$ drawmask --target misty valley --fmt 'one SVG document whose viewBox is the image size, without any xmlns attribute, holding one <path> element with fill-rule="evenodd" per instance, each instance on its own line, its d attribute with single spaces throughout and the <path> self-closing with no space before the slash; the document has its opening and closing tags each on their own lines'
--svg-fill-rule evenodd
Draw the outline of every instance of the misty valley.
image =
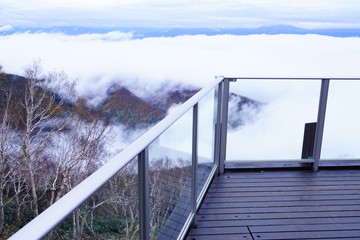
<svg viewBox="0 0 360 240">
<path fill-rule="evenodd" d="M 198 92 L 198 88 L 180 84 L 162 85 L 156 90 L 139 97 L 119 81 L 108 86 L 105 98 L 94 104 L 90 96 L 79 96 L 74 82 L 63 72 L 43 73 L 41 62 L 36 61 L 26 67 L 23 76 L 13 75 L 0 71 L 0 225 L 1 239 L 7 238 L 67 193 L 145 131 L 166 117 L 168 113 Z M 138 239 L 139 220 L 137 184 L 137 160 L 136 158 L 110 181 L 93 195 L 46 237 L 50 239 Z M 156 141 L 151 146 L 152 153 L 150 170 L 151 214 L 150 221 L 152 238 L 156 237 L 166 225 L 168 217 L 178 206 L 182 198 L 188 198 L 187 193 L 190 187 L 190 175 L 191 158 L 190 153 L 182 150 L 181 146 L 171 147 L 171 138 L 181 137 L 179 131 L 168 139 Z M 265 104 L 259 101 L 232 93 L 229 104 L 229 129 L 234 131 L 256 120 L 257 115 Z M 211 153 L 211 147 L 202 150 L 209 152 L 199 159 L 199 176 L 206 176 L 212 167 L 211 157 L 204 156 Z M 205 183 L 199 180 L 200 185 Z"/>
</svg>

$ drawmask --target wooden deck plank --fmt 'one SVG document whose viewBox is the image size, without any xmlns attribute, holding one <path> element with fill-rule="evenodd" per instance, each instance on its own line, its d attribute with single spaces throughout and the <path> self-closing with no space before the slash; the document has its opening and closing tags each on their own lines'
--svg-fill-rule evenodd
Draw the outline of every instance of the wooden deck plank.
<svg viewBox="0 0 360 240">
<path fill-rule="evenodd" d="M 188 240 L 223 240 L 221 239 L 228 240 L 252 240 L 252 238 L 250 234 L 228 234 L 224 235 L 220 234 L 222 235 L 206 235 L 200 236 L 202 235 L 196 236 L 189 236 L 185 239 Z"/>
<path fill-rule="evenodd" d="M 356 186 L 360 184 L 360 181 L 346 181 L 348 182 L 338 181 L 330 182 L 326 181 L 322 182 L 306 181 L 301 181 L 303 182 L 296 181 L 292 182 L 284 180 L 285 181 L 279 182 L 263 182 L 241 183 L 228 183 L 214 184 L 214 187 L 223 188 L 227 188 L 248 187 L 279 187 L 286 186 L 284 187 L 295 186 L 306 186 L 310 187 L 315 186 L 349 186 L 354 185 Z"/>
<path fill-rule="evenodd" d="M 263 233 L 265 232 L 257 233 L 253 233 L 255 239 L 276 240 L 282 240 L 287 239 L 285 240 L 298 239 L 322 239 L 324 238 L 343 239 L 343 237 L 359 239 L 360 234 L 360 230 L 346 230 L 342 231 L 334 230 L 328 230 L 324 231 L 312 231 L 306 232 L 308 231 L 299 232 L 301 231 L 293 232 L 287 232 Z"/>
<path fill-rule="evenodd" d="M 325 231 L 329 231 L 329 225 L 325 224 L 313 225 L 305 224 L 303 225 L 288 225 L 266 226 L 251 226 L 250 229 L 252 233 L 266 233 L 289 232 L 310 232 L 318 231 L 316 232 Z M 237 226 L 233 227 L 214 227 L 209 229 L 201 228 L 193 229 L 192 234 L 200 235 L 217 234 L 247 234 L 248 232 L 247 227 L 240 227 Z M 337 231 L 345 231 L 350 230 L 359 231 L 359 223 L 353 223 L 351 224 L 332 224 L 331 227 Z"/>
<path fill-rule="evenodd" d="M 284 169 L 292 168 L 301 169 L 303 170 L 309 168 L 309 164 L 303 161 L 301 162 L 290 160 L 285 160 L 273 161 L 275 160 L 267 161 L 250 160 L 248 161 L 227 161 L 225 164 L 225 168 L 231 170 L 236 170 L 240 168 L 250 170 L 261 170 L 265 168 L 268 169 L 273 169 L 286 168 Z M 340 160 L 342 161 L 337 160 L 333 161 L 334 160 L 321 160 L 319 163 L 319 167 L 322 168 L 334 169 L 343 168 L 360 168 L 360 161 L 356 160 L 346 159 Z"/>
<path fill-rule="evenodd" d="M 359 200 L 360 196 L 352 194 L 334 195 L 327 194 L 325 195 L 312 195 L 282 196 L 249 196 L 245 198 L 241 197 L 210 197 L 205 199 L 205 203 L 217 203 L 244 202 L 255 201 L 259 202 L 266 201 L 266 202 L 271 201 L 314 201 L 339 200 L 348 199 Z"/>
<path fill-rule="evenodd" d="M 213 184 L 215 185 L 223 183 L 238 183 L 240 182 L 236 180 L 244 180 L 240 183 L 255 183 L 259 182 L 259 183 L 280 182 L 296 182 L 294 183 L 303 182 L 308 182 L 315 181 L 313 182 L 319 181 L 317 182 L 336 181 L 341 180 L 341 182 L 353 181 L 359 181 L 358 178 L 351 180 L 352 177 L 347 177 L 347 178 L 343 180 L 343 177 L 335 176 L 329 176 L 329 177 L 334 179 L 329 179 L 326 177 L 323 178 L 319 177 L 314 177 L 314 175 L 305 175 L 302 177 L 296 177 L 292 178 L 291 176 L 272 178 L 260 174 L 258 179 L 255 174 L 255 176 L 247 176 L 249 177 L 245 179 L 243 178 L 219 178 L 214 179 Z M 303 179 L 306 178 L 308 179 Z"/>
<path fill-rule="evenodd" d="M 343 170 L 324 170 L 315 173 L 307 171 L 288 171 L 230 172 L 215 178 L 200 209 L 196 218 L 197 227 L 190 230 L 187 239 L 199 240 L 204 239 L 306 239 L 344 239 L 360 239 L 360 170 Z"/>
<path fill-rule="evenodd" d="M 308 190 L 310 191 L 303 190 L 305 191 L 280 191 L 276 192 L 272 191 L 252 192 L 216 192 L 218 193 L 208 192 L 207 194 L 207 198 L 219 198 L 224 197 L 231 198 L 236 197 L 234 198 L 245 197 L 259 197 L 264 196 L 268 197 L 275 196 L 305 196 L 338 195 L 355 195 L 360 194 L 360 190 L 347 190 L 340 189 L 336 190 L 322 190 L 316 191 Z"/>
<path fill-rule="evenodd" d="M 360 217 L 339 217 L 335 218 L 306 218 L 284 219 L 278 219 L 275 221 L 272 219 L 265 219 L 235 220 L 231 220 L 209 221 L 197 221 L 197 228 L 202 228 L 225 227 L 248 226 L 258 226 L 289 225 L 318 224 L 334 224 L 338 223 L 341 224 L 356 223 L 356 224 L 360 223 Z"/>
<path fill-rule="evenodd" d="M 349 177 L 355 177 L 356 180 L 359 177 L 357 173 L 360 169 L 355 170 L 321 170 L 318 172 L 312 172 L 308 170 L 285 170 L 280 174 L 275 174 L 280 171 L 247 171 L 230 172 L 228 171 L 213 180 L 217 181 L 224 178 L 231 178 L 229 179 L 239 178 L 248 179 L 249 177 L 256 176 L 260 179 L 263 178 L 273 179 L 284 178 L 289 177 L 294 179 L 298 178 L 303 179 L 305 175 L 309 177 L 312 176 L 315 178 L 328 178 L 330 177 L 341 178 L 345 177 L 346 180 Z M 343 172 L 346 171 L 346 173 Z"/>
<path fill-rule="evenodd" d="M 299 191 L 308 191 L 313 190 L 311 191 L 330 190 L 359 190 L 359 186 L 357 185 L 345 185 L 343 186 L 285 186 L 280 188 L 275 186 L 261 187 L 252 187 L 254 188 L 247 187 L 243 188 L 239 187 L 225 188 L 219 188 L 209 189 L 209 192 L 258 192 L 269 191 L 278 192 Z"/>
<path fill-rule="evenodd" d="M 321 209 L 317 206 L 310 206 L 302 207 L 298 206 L 290 207 L 278 207 L 266 208 L 268 207 L 262 208 L 258 207 L 246 208 L 244 209 L 235 207 L 233 208 L 214 208 L 210 209 L 203 208 L 198 211 L 198 213 L 203 215 L 230 214 L 253 213 L 287 213 L 294 212 L 292 213 L 301 212 L 326 212 L 349 211 L 360 211 L 360 206 L 352 205 L 347 205 L 345 206 L 331 206 L 321 207 Z"/>
<path fill-rule="evenodd" d="M 208 221 L 217 220 L 228 220 L 247 219 L 251 218 L 252 219 L 282 219 L 305 218 L 323 218 L 346 217 L 356 217 L 360 216 L 360 211 L 341 211 L 337 212 L 303 212 L 297 213 L 299 212 L 289 213 L 254 213 L 250 214 L 246 213 L 236 214 L 229 214 L 207 215 L 202 215 L 198 217 L 198 221 L 204 220 Z"/>
<path fill-rule="evenodd" d="M 274 202 L 270 201 L 265 202 L 261 201 L 257 202 L 253 201 L 253 202 L 237 202 L 215 203 L 203 203 L 203 208 L 211 208 L 215 207 L 220 208 L 230 208 L 237 207 L 241 208 L 254 207 L 271 207 L 292 206 L 336 206 L 339 204 L 339 200 L 335 200 L 311 201 L 303 200 L 305 201 L 278 201 Z M 344 205 L 358 205 L 360 204 L 360 200 L 341 200 L 341 204 Z"/>
</svg>

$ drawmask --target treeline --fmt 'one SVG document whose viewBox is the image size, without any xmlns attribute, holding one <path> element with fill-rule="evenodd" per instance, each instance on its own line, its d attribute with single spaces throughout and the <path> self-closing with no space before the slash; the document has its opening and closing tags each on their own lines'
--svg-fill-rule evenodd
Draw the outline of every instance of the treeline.
<svg viewBox="0 0 360 240">
<path fill-rule="evenodd" d="M 0 231 L 5 235 L 9 231 L 18 229 L 60 198 L 96 169 L 106 157 L 104 149 L 109 137 L 109 126 L 100 118 L 95 115 L 85 113 L 86 109 L 81 99 L 77 99 L 74 84 L 63 72 L 55 72 L 44 74 L 39 60 L 24 69 L 24 77 L 10 77 L 2 72 L 1 76 L 0 97 L 0 213 Z"/>
<path fill-rule="evenodd" d="M 44 73 L 39 60 L 24 69 L 24 77 L 13 76 L 0 72 L 0 239 L 6 239 L 32 219 L 54 203 L 108 160 L 109 155 L 106 146 L 113 139 L 110 122 L 86 105 L 86 99 L 78 97 L 75 88 L 75 83 L 63 72 Z M 90 198 L 49 234 L 48 239 L 132 239 L 138 237 L 137 169 L 135 160 L 107 184 Z M 169 159 L 153 160 L 151 171 L 151 229 L 153 237 L 158 233 L 189 181 L 187 164 L 179 159 L 175 168 Z M 169 172 L 177 168 L 177 173 L 173 176 Z M 169 178 L 173 179 L 173 186 L 169 186 Z"/>
</svg>

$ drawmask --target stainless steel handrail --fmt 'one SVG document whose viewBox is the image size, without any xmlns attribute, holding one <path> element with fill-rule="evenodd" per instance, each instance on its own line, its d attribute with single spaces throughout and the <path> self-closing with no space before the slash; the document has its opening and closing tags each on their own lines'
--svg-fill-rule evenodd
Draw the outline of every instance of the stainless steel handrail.
<svg viewBox="0 0 360 240">
<path fill-rule="evenodd" d="M 321 80 L 325 79 L 332 80 L 350 80 L 348 81 L 356 80 L 360 80 L 360 78 L 350 77 L 222 77 L 225 79 L 234 80 L 232 81 L 241 80 Z"/>
</svg>

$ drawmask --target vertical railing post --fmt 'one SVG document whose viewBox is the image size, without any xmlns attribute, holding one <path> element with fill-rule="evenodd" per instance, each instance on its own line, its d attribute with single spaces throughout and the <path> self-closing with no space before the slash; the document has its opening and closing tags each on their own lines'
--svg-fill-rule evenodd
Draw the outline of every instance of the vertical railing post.
<svg viewBox="0 0 360 240">
<path fill-rule="evenodd" d="M 224 84 L 222 80 L 218 85 L 218 86 L 215 92 L 215 100 L 217 100 L 214 105 L 214 126 L 214 136 L 214 157 L 215 163 L 217 166 L 217 170 L 216 174 L 219 175 L 220 173 L 220 152 L 221 138 L 220 140 L 221 132 L 221 110 L 222 102 L 223 86 Z"/>
<path fill-rule="evenodd" d="M 192 168 L 191 189 L 191 202 L 192 212 L 195 216 L 197 208 L 197 175 L 198 155 L 198 104 L 195 104 L 193 108 L 193 117 L 192 138 Z M 194 221 L 193 223 L 195 226 L 196 222 L 196 218 L 194 218 Z"/>
<path fill-rule="evenodd" d="M 330 80 L 328 79 L 322 79 L 321 86 L 319 103 L 317 120 L 315 136 L 314 145 L 313 159 L 314 159 L 313 167 L 313 171 L 318 171 L 319 162 L 321 153 L 322 142 L 323 136 L 324 127 L 326 111 L 327 102 L 329 85 Z"/>
<path fill-rule="evenodd" d="M 143 151 L 139 153 L 138 158 L 138 173 L 139 205 L 139 222 L 140 240 L 150 240 L 150 211 L 149 202 L 150 188 L 149 165 L 149 157 L 148 146 Z"/>
<path fill-rule="evenodd" d="M 223 83 L 222 94 L 220 115 L 221 113 L 220 122 L 221 126 L 220 137 L 220 147 L 219 168 L 220 174 L 224 174 L 225 168 L 226 151 L 227 131 L 228 114 L 229 94 L 229 84 L 230 80 L 228 78 L 224 78 Z"/>
</svg>

